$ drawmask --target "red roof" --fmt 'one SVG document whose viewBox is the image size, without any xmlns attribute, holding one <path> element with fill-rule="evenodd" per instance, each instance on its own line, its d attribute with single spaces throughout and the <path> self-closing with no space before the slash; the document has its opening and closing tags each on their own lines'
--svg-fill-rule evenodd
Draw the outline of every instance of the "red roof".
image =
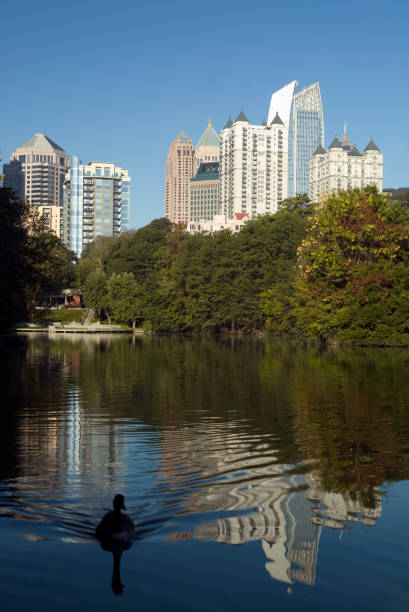
<svg viewBox="0 0 409 612">
<path fill-rule="evenodd" d="M 235 217 L 237 220 L 241 220 L 245 218 L 249 218 L 249 217 L 248 213 L 234 213 Z"/>
</svg>

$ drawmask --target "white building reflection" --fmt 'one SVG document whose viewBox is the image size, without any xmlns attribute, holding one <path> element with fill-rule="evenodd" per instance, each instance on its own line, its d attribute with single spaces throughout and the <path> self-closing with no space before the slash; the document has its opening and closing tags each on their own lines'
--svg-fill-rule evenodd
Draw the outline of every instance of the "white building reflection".
<svg viewBox="0 0 409 612">
<path fill-rule="evenodd" d="M 212 431 L 212 427 L 206 430 L 197 430 L 193 436 L 191 431 L 172 432 L 172 442 L 164 437 L 162 446 L 166 476 L 173 487 L 177 486 L 178 474 L 170 468 L 175 460 L 173 456 L 176 446 L 179 459 L 201 472 L 201 491 L 190 493 L 188 507 L 191 512 L 233 512 L 229 516 L 200 524 L 190 536 L 206 542 L 216 542 L 237 545 L 259 540 L 266 558 L 265 567 L 271 578 L 289 584 L 297 582 L 311 585 L 315 584 L 319 542 L 323 526 L 343 531 L 349 528 L 350 523 L 359 522 L 369 526 L 375 525 L 382 512 L 381 495 L 375 490 L 373 507 L 367 508 L 359 498 L 359 493 L 354 500 L 350 494 L 323 491 L 316 475 L 308 471 L 313 465 L 296 466 L 276 463 L 276 452 L 268 449 L 262 440 L 243 442 L 237 435 Z M 179 534 L 174 534 L 168 539 L 176 539 Z M 208 449 L 220 449 L 213 452 Z"/>
</svg>

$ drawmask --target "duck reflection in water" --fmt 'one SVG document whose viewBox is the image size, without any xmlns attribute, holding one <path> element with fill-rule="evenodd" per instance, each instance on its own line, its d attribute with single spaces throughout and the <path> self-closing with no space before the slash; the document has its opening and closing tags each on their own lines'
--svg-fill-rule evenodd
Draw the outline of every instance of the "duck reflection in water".
<svg viewBox="0 0 409 612">
<path fill-rule="evenodd" d="M 120 595 L 123 591 L 124 586 L 121 582 L 120 573 L 120 562 L 123 551 L 130 548 L 135 538 L 135 527 L 131 518 L 120 511 L 125 508 L 124 495 L 116 494 L 113 500 L 113 511 L 107 512 L 96 528 L 95 534 L 101 545 L 104 550 L 112 552 L 113 556 L 113 570 L 111 586 L 115 595 Z"/>
</svg>

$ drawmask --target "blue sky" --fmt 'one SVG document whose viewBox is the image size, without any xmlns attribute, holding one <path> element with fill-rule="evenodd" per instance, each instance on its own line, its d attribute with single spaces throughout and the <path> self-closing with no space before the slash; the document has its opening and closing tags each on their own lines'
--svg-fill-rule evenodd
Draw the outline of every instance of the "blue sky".
<svg viewBox="0 0 409 612">
<path fill-rule="evenodd" d="M 166 156 L 170 142 L 182 128 L 196 143 L 211 117 L 216 131 L 223 128 L 229 114 L 235 118 L 242 107 L 250 121 L 257 123 L 267 116 L 270 94 L 295 78 L 303 86 L 319 81 L 323 100 L 326 147 L 336 133 L 340 136 L 346 119 L 350 138 L 362 151 L 371 135 L 384 154 L 384 186 L 409 186 L 409 50 L 407 42 L 409 4 L 406 0 L 280 1 L 189 1 L 71 0 L 67 3 L 23 0 L 1 6 L 2 77 L 0 150 L 5 161 L 15 148 L 37 132 L 44 132 L 70 154 L 76 154 L 86 163 L 92 160 L 114 161 L 129 170 L 132 178 L 132 224 L 135 228 L 163 215 L 163 188 Z"/>
</svg>

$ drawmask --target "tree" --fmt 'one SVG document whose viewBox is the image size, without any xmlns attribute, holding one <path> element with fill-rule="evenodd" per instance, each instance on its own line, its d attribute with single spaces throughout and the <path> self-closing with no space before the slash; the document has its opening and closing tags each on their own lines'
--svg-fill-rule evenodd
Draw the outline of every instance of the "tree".
<svg viewBox="0 0 409 612">
<path fill-rule="evenodd" d="M 24 319 L 31 310 L 42 300 L 51 293 L 56 293 L 74 281 L 74 253 L 67 248 L 57 236 L 43 231 L 43 224 L 36 208 L 19 199 L 8 188 L 0 188 L 0 282 L 3 298 L 0 307 L 0 326 L 5 327 L 13 322 Z"/>
<path fill-rule="evenodd" d="M 363 190 L 348 190 L 332 196 L 323 204 L 316 208 L 311 218 L 307 236 L 299 250 L 300 275 L 297 284 L 295 311 L 298 319 L 298 328 L 308 336 L 345 342 L 383 344 L 409 343 L 408 299 L 409 295 L 409 271 L 407 266 L 409 227 L 408 222 L 396 223 L 397 216 L 387 197 L 380 194 L 372 187 L 367 187 Z"/>
<path fill-rule="evenodd" d="M 27 242 L 26 265 L 27 280 L 26 287 L 29 304 L 33 307 L 40 301 L 44 301 L 48 296 L 59 292 L 64 287 L 68 287 L 75 282 L 75 263 L 76 258 L 74 252 L 68 249 L 56 235 L 50 232 L 44 232 L 41 218 L 36 207 L 28 207 L 29 226 Z"/>
<path fill-rule="evenodd" d="M 141 318 L 141 301 L 140 290 L 136 281 L 132 273 L 125 273 L 121 274 L 113 273 L 109 279 L 107 285 L 107 298 L 114 318 L 118 321 L 125 323 L 131 322 L 134 329 L 136 325 L 136 321 Z"/>
<path fill-rule="evenodd" d="M 95 309 L 100 317 L 103 312 L 107 315 L 109 324 L 110 320 L 111 310 L 109 305 L 107 281 L 107 276 L 103 269 L 97 268 L 89 274 L 83 289 L 83 300 L 87 307 Z"/>
<path fill-rule="evenodd" d="M 27 313 L 26 294 L 26 288 L 27 274 L 25 265 L 26 259 L 28 237 L 26 227 L 26 220 L 27 212 L 24 203 L 13 195 L 11 191 L 5 188 L 0 188 L 0 283 L 2 299 L 0 301 L 0 328 L 4 328 L 13 322 L 23 319 Z"/>
</svg>

